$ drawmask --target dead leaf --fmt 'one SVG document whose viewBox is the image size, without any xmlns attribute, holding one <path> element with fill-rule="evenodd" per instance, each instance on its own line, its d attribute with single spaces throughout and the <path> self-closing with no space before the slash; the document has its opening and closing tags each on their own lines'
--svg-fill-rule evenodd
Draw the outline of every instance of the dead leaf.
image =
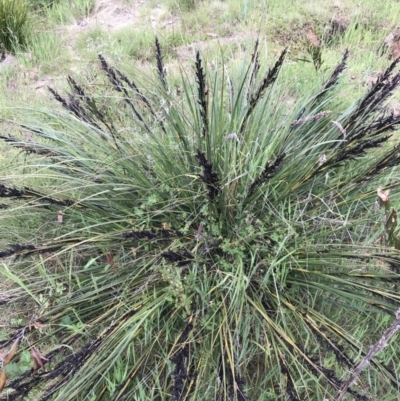
<svg viewBox="0 0 400 401">
<path fill-rule="evenodd" d="M 382 200 L 381 201 L 385 203 L 386 202 L 390 199 L 389 198 L 390 189 L 387 190 L 383 192 L 382 191 L 381 187 L 378 187 L 377 192 L 378 197 Z"/>
<path fill-rule="evenodd" d="M 39 367 L 44 369 L 44 362 L 48 361 L 49 359 L 44 356 L 37 347 L 32 347 L 31 350 L 31 354 L 34 359 L 34 368 L 33 366 L 34 371 L 38 370 L 39 368 Z"/>
<path fill-rule="evenodd" d="M 111 266 L 113 266 L 113 262 L 114 256 L 111 252 L 109 253 L 108 253 L 105 255 L 106 261 L 107 264 Z"/>
<path fill-rule="evenodd" d="M 109 252 L 110 253 L 105 254 L 106 262 L 112 269 L 118 268 L 118 263 L 115 262 L 115 257 L 113 253 Z"/>
<path fill-rule="evenodd" d="M 201 237 L 201 235 L 203 227 L 203 222 L 200 222 L 196 236 L 195 236 L 198 241 Z"/>
<path fill-rule="evenodd" d="M 5 386 L 7 379 L 5 368 L 3 366 L 3 368 L 0 374 L 0 392 L 2 392 Z"/>
<path fill-rule="evenodd" d="M 6 349 L 0 352 L 0 362 L 3 361 L 4 361 L 4 359 L 7 355 L 9 351 L 7 350 L 9 349 Z"/>
<path fill-rule="evenodd" d="M 163 221 L 162 226 L 164 230 L 169 230 L 171 229 L 170 225 L 166 222 L 164 222 Z"/>
<path fill-rule="evenodd" d="M 233 139 L 237 141 L 238 143 L 239 141 L 239 139 L 236 133 L 231 133 L 229 134 L 224 137 L 225 141 L 227 141 L 229 139 Z"/>
<path fill-rule="evenodd" d="M 39 364 L 37 360 L 34 355 L 33 351 L 31 349 L 31 354 L 33 358 L 33 372 L 36 372 L 39 368 Z"/>
<path fill-rule="evenodd" d="M 337 126 L 343 135 L 344 139 L 346 139 L 346 131 L 340 123 L 336 121 L 333 120 L 330 122 Z"/>
<path fill-rule="evenodd" d="M 34 328 L 39 330 L 43 328 L 48 327 L 48 325 L 38 322 L 36 322 L 32 323 L 29 327 L 30 329 Z"/>
<path fill-rule="evenodd" d="M 19 340 L 18 338 L 13 344 L 10 350 L 6 356 L 3 362 L 3 366 L 6 366 L 12 359 L 16 352 L 18 348 L 18 344 Z"/>
</svg>

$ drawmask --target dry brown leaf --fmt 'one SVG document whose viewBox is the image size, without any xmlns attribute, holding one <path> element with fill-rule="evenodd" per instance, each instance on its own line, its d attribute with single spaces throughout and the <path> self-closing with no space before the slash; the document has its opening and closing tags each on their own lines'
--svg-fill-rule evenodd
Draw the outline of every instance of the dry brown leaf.
<svg viewBox="0 0 400 401">
<path fill-rule="evenodd" d="M 44 313 L 48 308 L 51 304 L 49 303 L 45 303 L 41 310 L 39 311 L 38 315 L 37 315 L 39 319 L 43 316 Z"/>
<path fill-rule="evenodd" d="M 48 325 L 38 322 L 36 322 L 32 323 L 29 327 L 30 329 L 34 328 L 39 330 L 43 328 L 48 327 Z"/>
<path fill-rule="evenodd" d="M 5 386 L 7 379 L 5 368 L 3 366 L 3 368 L 0 374 L 0 393 L 2 392 Z"/>
<path fill-rule="evenodd" d="M 6 366 L 12 359 L 16 352 L 18 348 L 18 344 L 19 340 L 18 338 L 13 344 L 10 350 L 6 356 L 3 362 L 3 366 Z"/>
<path fill-rule="evenodd" d="M 342 134 L 343 134 L 345 140 L 346 138 L 346 131 L 340 123 L 336 121 L 332 120 L 331 122 L 338 127 Z"/>
<path fill-rule="evenodd" d="M 4 350 L 0 352 L 0 362 L 4 361 L 4 359 L 7 355 L 9 351 L 7 350 L 9 349 L 4 349 Z"/>
<path fill-rule="evenodd" d="M 44 368 L 44 361 L 48 361 L 49 359 L 44 356 L 37 347 L 32 347 L 31 352 L 31 354 L 34 359 L 34 371 L 35 371 L 40 368 Z"/>
<path fill-rule="evenodd" d="M 49 361 L 49 359 L 44 356 L 38 348 L 36 348 L 36 352 L 39 357 L 40 357 L 42 361 Z"/>
<path fill-rule="evenodd" d="M 111 267 L 113 264 L 114 255 L 110 252 L 105 255 L 106 261 L 106 263 L 110 265 Z"/>
<path fill-rule="evenodd" d="M 389 198 L 390 189 L 387 190 L 383 192 L 382 191 L 381 187 L 378 187 L 377 190 L 377 194 L 379 198 L 380 198 L 382 202 L 386 202 L 390 199 Z"/>
<path fill-rule="evenodd" d="M 33 372 L 35 372 L 39 369 L 39 365 L 37 360 L 34 354 L 33 350 L 31 350 L 31 354 L 33 358 Z"/>
<path fill-rule="evenodd" d="M 113 253 L 110 252 L 105 255 L 106 261 L 106 262 L 112 269 L 117 268 L 118 268 L 118 263 L 114 261 L 115 257 L 113 254 Z"/>
</svg>

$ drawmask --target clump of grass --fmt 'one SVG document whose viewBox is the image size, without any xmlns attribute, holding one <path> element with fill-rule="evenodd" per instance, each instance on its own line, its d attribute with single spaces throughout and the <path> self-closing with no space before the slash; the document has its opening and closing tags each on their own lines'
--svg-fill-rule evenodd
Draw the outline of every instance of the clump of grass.
<svg viewBox="0 0 400 401">
<path fill-rule="evenodd" d="M 30 4 L 33 10 L 42 12 L 43 11 L 45 12 L 47 9 L 52 7 L 61 2 L 61 0 L 36 0 Z"/>
<path fill-rule="evenodd" d="M 29 6 L 26 0 L 0 0 L 0 46 L 7 51 L 13 53 L 26 45 L 30 34 L 31 24 L 29 10 Z"/>
<path fill-rule="evenodd" d="M 154 79 L 129 78 L 103 56 L 99 56 L 100 67 L 121 100 L 111 114 L 103 111 L 96 97 L 74 78 L 69 77 L 70 92 L 64 95 L 50 88 L 56 100 L 69 114 L 45 112 L 41 119 L 33 115 L 19 127 L 31 137 L 1 136 L 10 145 L 28 155 L 3 174 L 0 195 L 13 205 L 1 214 L 3 224 L 27 210 L 47 227 L 31 237 L 21 227 L 20 236 L 28 240 L 8 243 L 0 254 L 6 261 L 2 273 L 17 284 L 12 295 L 29 296 L 35 306 L 29 318 L 2 343 L 3 351 L 18 339 L 21 352 L 30 349 L 37 367 L 10 381 L 8 399 L 22 399 L 39 388 L 43 400 L 105 399 L 209 400 L 286 399 L 297 400 L 330 398 L 344 385 L 341 377 L 367 353 L 360 335 L 386 315 L 391 320 L 400 304 L 398 290 L 400 252 L 375 241 L 385 230 L 377 225 L 380 217 L 373 207 L 378 185 L 394 199 L 399 191 L 398 182 L 387 177 L 400 162 L 400 148 L 383 147 L 400 123 L 400 118 L 381 107 L 400 83 L 396 60 L 358 102 L 344 108 L 340 102 L 340 76 L 346 67 L 348 52 L 321 88 L 289 110 L 283 106 L 287 88 L 278 79 L 286 57 L 284 51 L 272 67 L 264 71 L 257 44 L 249 64 L 245 62 L 236 74 L 219 67 L 210 73 L 198 52 L 191 72 L 181 72 L 182 93 L 170 92 L 160 44 L 156 42 Z M 373 379 L 385 384 L 385 395 L 398 393 L 398 365 L 396 354 L 388 362 L 372 358 L 368 374 L 346 392 L 359 400 L 375 399 L 380 389 L 366 389 Z M 51 337 L 58 345 L 48 345 Z"/>
<path fill-rule="evenodd" d="M 173 11 L 194 11 L 202 0 L 170 0 L 167 2 L 167 6 Z"/>
</svg>

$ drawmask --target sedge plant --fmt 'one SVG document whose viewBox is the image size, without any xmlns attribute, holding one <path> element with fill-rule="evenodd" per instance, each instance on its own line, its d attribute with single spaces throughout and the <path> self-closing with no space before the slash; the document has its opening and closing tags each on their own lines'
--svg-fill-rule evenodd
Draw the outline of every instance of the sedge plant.
<svg viewBox="0 0 400 401">
<path fill-rule="evenodd" d="M 400 122 L 400 118 L 383 107 L 400 81 L 396 59 L 363 97 L 349 106 L 341 102 L 340 76 L 346 67 L 348 52 L 322 87 L 290 108 L 285 104 L 286 87 L 279 79 L 287 51 L 263 74 L 257 42 L 250 61 L 233 71 L 220 64 L 211 73 L 197 52 L 192 71 L 181 70 L 180 91 L 172 87 L 166 74 L 160 44 L 156 41 L 155 78 L 136 82 L 99 55 L 99 65 L 120 99 L 113 109 L 111 96 L 105 104 L 71 76 L 67 96 L 50 87 L 50 91 L 67 112 L 27 111 L 17 119 L 21 135 L 2 134 L 2 139 L 19 153 L 1 177 L 0 195 L 4 200 L 4 212 L 0 215 L 6 244 L 0 252 L 3 276 L 12 281 L 5 303 L 30 305 L 26 320 L 1 341 L 3 366 L 0 376 L 0 385 L 7 400 L 23 400 L 33 394 L 40 400 L 310 400 L 329 399 L 337 390 L 399 308 L 399 251 L 388 241 L 387 226 L 382 221 L 389 196 L 394 206 L 399 182 L 391 177 L 400 160 L 400 149 L 388 140 Z M 396 353 L 374 360 L 347 393 L 356 399 L 369 400 L 380 394 L 394 394 L 399 390 Z M 8 363 L 27 351 L 31 353 L 32 368 L 6 382 Z"/>
<path fill-rule="evenodd" d="M 0 0 L 0 45 L 2 50 L 13 53 L 25 46 L 29 38 L 31 25 L 30 12 L 29 3 L 25 0 Z"/>
</svg>

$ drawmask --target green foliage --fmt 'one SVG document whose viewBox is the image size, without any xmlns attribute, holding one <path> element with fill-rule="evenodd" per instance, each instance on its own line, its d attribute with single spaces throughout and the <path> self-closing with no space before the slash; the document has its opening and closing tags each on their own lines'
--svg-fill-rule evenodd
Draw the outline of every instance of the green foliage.
<svg viewBox="0 0 400 401">
<path fill-rule="evenodd" d="M 110 96 L 104 102 L 70 77 L 67 97 L 51 89 L 56 100 L 72 115 L 54 112 L 30 113 L 19 127 L 24 131 L 21 137 L 2 135 L 4 142 L 28 154 L 3 172 L 0 194 L 12 204 L 1 216 L 3 226 L 26 210 L 43 223 L 34 235 L 22 225 L 19 235 L 26 242 L 10 242 L 0 253 L 0 258 L 16 257 L 3 272 L 18 287 L 9 290 L 16 299 L 29 296 L 34 313 L 2 344 L 5 348 L 16 338 L 22 338 L 20 352 L 34 342 L 37 361 L 44 363 L 48 371 L 26 372 L 9 384 L 11 399 L 19 400 L 36 389 L 43 390 L 43 399 L 68 400 L 93 399 L 216 400 L 319 400 L 332 397 L 346 374 L 369 349 L 361 340 L 378 338 L 385 318 L 391 320 L 400 303 L 398 291 L 400 252 L 376 241 L 384 231 L 380 211 L 374 208 L 377 187 L 382 184 L 394 200 L 400 184 L 389 175 L 400 162 L 399 147 L 382 147 L 400 123 L 400 118 L 381 108 L 400 81 L 396 61 L 363 97 L 350 106 L 342 106 L 343 87 L 337 90 L 339 76 L 346 67 L 347 53 L 322 88 L 288 107 L 286 82 L 278 80 L 286 52 L 263 74 L 257 42 L 249 66 L 244 62 L 237 70 L 229 71 L 222 62 L 209 71 L 198 52 L 192 71 L 182 71 L 179 91 L 171 89 L 158 40 L 156 44 L 156 77 L 133 81 L 99 55 L 101 68 L 120 97 Z M 360 399 L 377 398 L 364 389 L 373 381 L 380 383 L 386 395 L 397 394 L 398 352 L 372 361 L 367 375 L 349 393 Z"/>
<path fill-rule="evenodd" d="M 26 45 L 30 32 L 30 26 L 29 5 L 26 0 L 0 0 L 0 46 L 8 52 L 14 52 L 18 49 Z"/>
<path fill-rule="evenodd" d="M 38 11 L 44 11 L 48 8 L 52 7 L 57 4 L 58 4 L 63 0 L 34 0 L 30 2 L 30 4 L 33 10 Z"/>
<path fill-rule="evenodd" d="M 61 52 L 61 45 L 60 40 L 58 35 L 52 33 L 46 32 L 40 32 L 33 34 L 27 44 L 27 49 L 29 52 L 29 57 L 26 55 L 24 55 L 25 60 L 31 62 L 35 64 L 42 62 L 51 61 L 60 56 Z"/>
<path fill-rule="evenodd" d="M 95 6 L 95 0 L 85 0 L 63 1 L 57 1 L 51 2 L 51 6 L 41 10 L 46 11 L 46 18 L 53 24 L 64 24 L 73 23 L 77 21 L 90 16 Z"/>
<path fill-rule="evenodd" d="M 95 0 L 76 0 L 72 5 L 72 10 L 75 18 L 82 18 L 87 17 L 90 15 L 94 8 L 95 4 Z"/>
<path fill-rule="evenodd" d="M 193 11 L 197 8 L 198 4 L 202 2 L 202 0 L 168 0 L 167 5 L 169 2 L 169 7 L 174 10 L 175 9 L 181 11 Z"/>
<path fill-rule="evenodd" d="M 306 50 L 311 59 L 311 61 L 313 64 L 316 71 L 318 72 L 322 66 L 324 62 L 322 58 L 322 47 L 320 46 L 316 46 L 312 44 L 308 44 L 306 47 Z"/>
</svg>

